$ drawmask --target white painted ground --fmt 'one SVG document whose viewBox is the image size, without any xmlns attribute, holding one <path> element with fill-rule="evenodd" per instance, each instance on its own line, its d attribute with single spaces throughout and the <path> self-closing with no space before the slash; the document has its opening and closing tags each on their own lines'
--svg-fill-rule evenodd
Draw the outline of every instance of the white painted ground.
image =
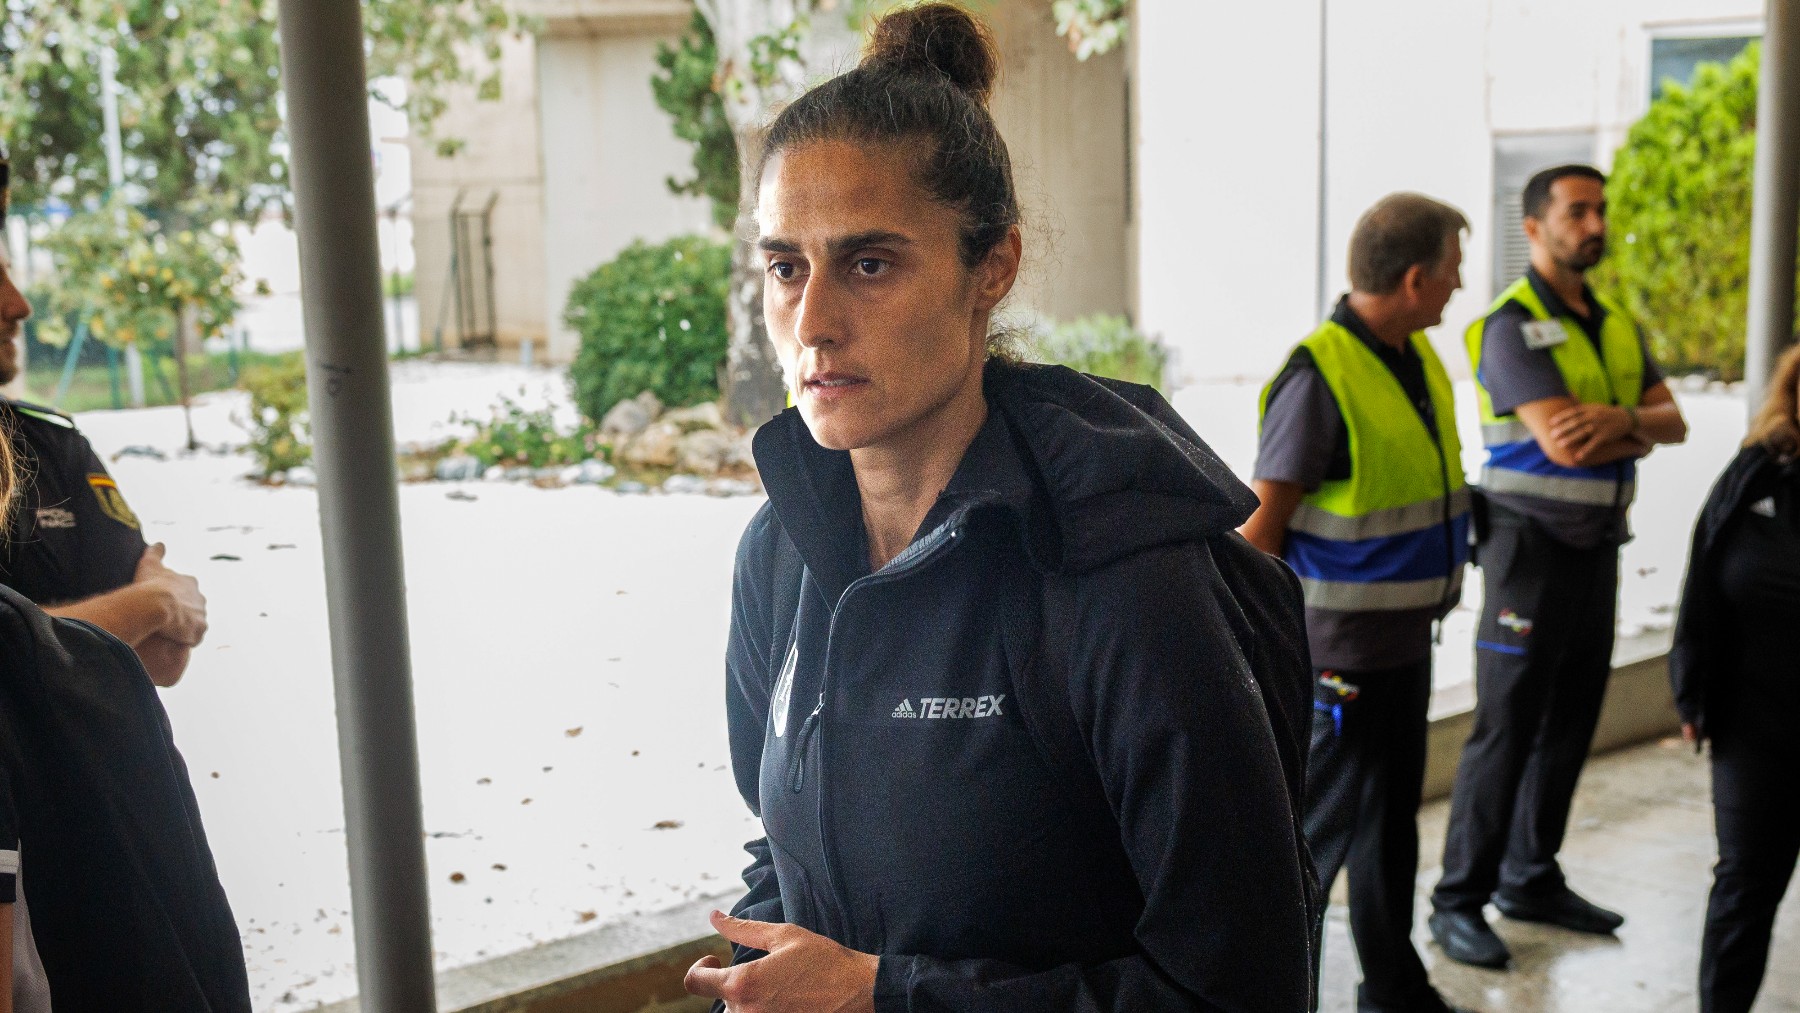
<svg viewBox="0 0 1800 1013">
<path fill-rule="evenodd" d="M 436 949 L 445 968 L 578 933 L 603 922 L 730 890 L 745 859 L 738 847 L 758 832 L 729 775 L 721 683 L 732 549 L 760 499 L 621 495 L 587 486 L 555 490 L 470 482 L 474 502 L 446 498 L 455 487 L 429 483 L 401 488 Z M 182 437 L 179 409 L 86 413 L 79 422 L 103 455 L 145 443 L 172 453 L 165 463 L 128 455 L 110 464 L 151 538 L 168 542 L 170 564 L 199 576 L 211 603 L 212 631 L 183 684 L 163 694 L 193 777 L 216 857 L 245 938 L 256 1009 L 283 1013 L 338 999 L 355 991 L 316 495 L 308 489 L 267 489 L 241 480 L 251 465 L 244 455 L 173 457 Z M 1697 432 L 1688 447 L 1661 451 L 1646 465 L 1638 523 L 1643 536 L 1627 550 L 1625 625 L 1667 623 L 1693 513 L 1743 427 L 1741 401 L 1718 394 L 1683 396 Z M 395 366 L 396 433 L 403 443 L 434 438 L 452 411 L 481 412 L 500 394 L 566 401 L 559 373 L 510 366 L 409 363 Z M 1204 386 L 1181 391 L 1175 403 L 1243 475 L 1254 457 L 1253 386 Z M 211 395 L 195 412 L 205 443 L 241 443 L 242 395 Z M 1440 653 L 1440 684 L 1466 678 L 1470 616 L 1458 613 Z"/>
</svg>

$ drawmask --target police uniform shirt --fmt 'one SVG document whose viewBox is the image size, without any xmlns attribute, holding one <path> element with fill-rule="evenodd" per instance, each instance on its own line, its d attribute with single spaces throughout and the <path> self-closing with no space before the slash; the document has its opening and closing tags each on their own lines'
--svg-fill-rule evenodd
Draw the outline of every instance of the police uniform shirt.
<svg viewBox="0 0 1800 1013">
<path fill-rule="evenodd" d="M 37 603 L 52 605 L 82 600 L 130 584 L 146 546 L 137 519 L 93 449 L 68 418 L 48 410 L 0 399 L 0 422 L 10 434 L 25 480 L 4 545 L 0 543 L 0 581 Z"/>
<path fill-rule="evenodd" d="M 1482 331 L 1481 380 L 1497 417 L 1512 414 L 1519 405 L 1547 398 L 1569 396 L 1569 389 L 1548 348 L 1533 349 L 1527 345 L 1523 327 L 1534 319 L 1529 310 L 1512 301 L 1489 316 Z M 1573 547 L 1589 548 L 1605 544 L 1620 545 L 1629 539 L 1625 508 L 1534 499 L 1531 505 L 1531 517 L 1554 538 Z M 1583 286 L 1583 297 L 1590 310 L 1587 316 L 1575 313 L 1533 267 L 1526 276 L 1533 291 L 1551 316 L 1574 318 L 1584 339 L 1590 341 L 1597 354 L 1604 355 L 1600 334 L 1607 312 L 1588 287 Z M 1507 507 L 1508 495 L 1489 494 L 1490 510 L 1497 521 L 1523 524 L 1523 515 Z M 1639 332 L 1644 364 L 1642 390 L 1646 391 L 1665 379 Z"/>
<path fill-rule="evenodd" d="M 1306 347 L 1297 347 L 1269 390 L 1253 479 L 1295 484 L 1311 494 L 1325 482 L 1350 479 L 1352 467 L 1347 424 L 1331 390 Z M 1429 657 L 1432 624 L 1442 610 L 1434 607 L 1413 610 L 1352 612 L 1307 608 L 1306 623 L 1315 668 L 1369 671 L 1410 665 Z M 1398 349 L 1378 339 L 1344 298 L 1338 302 L 1330 318 L 1365 343 L 1394 375 L 1434 436 L 1437 430 L 1422 360 L 1410 342 Z"/>
</svg>

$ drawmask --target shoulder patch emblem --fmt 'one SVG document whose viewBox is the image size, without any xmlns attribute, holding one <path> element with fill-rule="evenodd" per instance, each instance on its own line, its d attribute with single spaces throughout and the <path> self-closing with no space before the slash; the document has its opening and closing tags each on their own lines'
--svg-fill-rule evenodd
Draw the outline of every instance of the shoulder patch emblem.
<svg viewBox="0 0 1800 1013">
<path fill-rule="evenodd" d="M 135 530 L 141 530 L 140 521 L 128 505 L 113 479 L 109 475 L 102 473 L 92 473 L 87 476 L 87 480 L 95 495 L 102 512 L 109 518 Z"/>
<path fill-rule="evenodd" d="M 1559 320 L 1532 320 L 1521 325 L 1521 330 L 1527 348 L 1534 350 L 1545 350 L 1564 343 L 1570 338 L 1566 326 Z"/>
</svg>

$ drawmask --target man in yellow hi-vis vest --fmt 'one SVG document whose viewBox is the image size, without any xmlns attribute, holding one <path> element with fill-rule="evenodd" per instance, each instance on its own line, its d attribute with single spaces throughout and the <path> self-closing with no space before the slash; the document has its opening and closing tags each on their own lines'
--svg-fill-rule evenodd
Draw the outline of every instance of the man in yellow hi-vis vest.
<svg viewBox="0 0 1800 1013">
<path fill-rule="evenodd" d="M 1433 988 L 1411 939 L 1419 846 L 1416 820 L 1425 770 L 1432 627 L 1459 600 L 1468 542 L 1469 492 L 1464 486 L 1450 380 L 1421 329 L 1436 325 L 1460 281 L 1460 237 L 1468 222 L 1459 211 L 1427 197 L 1404 193 L 1383 198 L 1357 222 L 1348 251 L 1352 289 L 1315 333 L 1303 340 L 1264 393 L 1260 448 L 1252 484 L 1262 504 L 1241 530 L 1251 542 L 1286 561 L 1301 578 L 1316 685 L 1303 826 L 1324 891 L 1347 864 L 1351 931 L 1364 976 L 1358 990 L 1358 1010 L 1391 1013 L 1443 1013 L 1451 1009 Z"/>
<path fill-rule="evenodd" d="M 1482 913 L 1489 899 L 1508 918 L 1553 924 L 1579 932 L 1611 933 L 1624 919 L 1570 890 L 1558 861 L 1572 798 L 1596 725 L 1611 664 L 1618 590 L 1619 548 L 1629 537 L 1625 514 L 1635 492 L 1636 461 L 1657 444 L 1681 442 L 1687 427 L 1633 320 L 1615 304 L 1593 293 L 1583 278 L 1605 253 L 1605 177 L 1592 167 L 1571 164 L 1539 172 L 1525 187 L 1523 227 L 1532 247 L 1530 272 L 1502 293 L 1488 314 L 1470 326 L 1465 337 L 1477 382 L 1487 460 L 1481 478 L 1489 516 L 1478 550 L 1485 592 L 1476 645 L 1476 711 L 1453 791 L 1442 877 L 1433 895 L 1432 933 L 1449 958 L 1480 966 L 1505 967 L 1511 956 Z"/>
</svg>

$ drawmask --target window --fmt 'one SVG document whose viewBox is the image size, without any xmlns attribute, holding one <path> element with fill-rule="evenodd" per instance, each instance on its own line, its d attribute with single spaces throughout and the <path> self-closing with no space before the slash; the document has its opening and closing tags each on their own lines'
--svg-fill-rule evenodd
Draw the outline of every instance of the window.
<svg viewBox="0 0 1800 1013">
<path fill-rule="evenodd" d="M 1521 227 L 1523 189 L 1532 175 L 1543 169 L 1562 164 L 1591 162 L 1594 158 L 1596 139 L 1592 132 L 1555 132 L 1497 136 L 1494 140 L 1494 173 L 1492 291 L 1498 293 L 1524 273 L 1529 264 L 1529 248 Z"/>
<path fill-rule="evenodd" d="M 1670 81 L 1685 85 L 1691 81 L 1698 65 L 1704 62 L 1730 62 L 1758 37 L 1750 35 L 1721 35 L 1712 37 L 1657 38 L 1651 40 L 1650 97 L 1652 101 L 1660 96 L 1666 83 Z"/>
</svg>

